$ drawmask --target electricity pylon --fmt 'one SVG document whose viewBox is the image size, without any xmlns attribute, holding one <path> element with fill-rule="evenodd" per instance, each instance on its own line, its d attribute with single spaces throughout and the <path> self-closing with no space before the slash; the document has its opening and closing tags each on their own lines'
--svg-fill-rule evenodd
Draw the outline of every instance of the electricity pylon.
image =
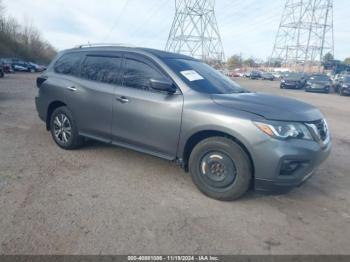
<svg viewBox="0 0 350 262">
<path fill-rule="evenodd" d="M 270 65 L 273 61 L 280 60 L 284 66 L 297 70 L 306 70 L 307 67 L 320 66 L 325 54 L 329 52 L 334 56 L 334 42 L 333 19 L 333 0 L 286 0 L 286 2 L 281 21 L 276 38 L 272 54 L 270 58 Z"/>
<path fill-rule="evenodd" d="M 175 5 L 176 11 L 175 16 L 166 46 L 165 50 L 167 51 L 179 53 L 191 56 L 206 62 L 215 63 L 221 63 L 225 58 L 222 43 L 216 18 L 214 10 L 215 0 L 175 0 Z"/>
</svg>

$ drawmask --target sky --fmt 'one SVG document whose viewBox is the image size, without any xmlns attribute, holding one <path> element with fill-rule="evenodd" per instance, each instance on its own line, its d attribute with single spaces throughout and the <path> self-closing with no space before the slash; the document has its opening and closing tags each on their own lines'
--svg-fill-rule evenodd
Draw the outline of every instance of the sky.
<svg viewBox="0 0 350 262">
<path fill-rule="evenodd" d="M 175 0 L 169 0 L 46 0 L 4 0 L 7 15 L 17 18 L 19 22 L 29 21 L 40 30 L 43 37 L 59 50 L 70 48 L 80 44 L 93 43 L 123 43 L 160 49 L 164 49 L 173 20 L 175 12 Z M 276 34 L 281 18 L 285 0 L 216 0 L 216 14 L 226 57 L 236 54 L 240 54 L 245 58 L 253 57 L 266 60 L 271 54 Z M 335 55 L 337 59 L 343 59 L 350 56 L 350 0 L 334 0 Z"/>
</svg>

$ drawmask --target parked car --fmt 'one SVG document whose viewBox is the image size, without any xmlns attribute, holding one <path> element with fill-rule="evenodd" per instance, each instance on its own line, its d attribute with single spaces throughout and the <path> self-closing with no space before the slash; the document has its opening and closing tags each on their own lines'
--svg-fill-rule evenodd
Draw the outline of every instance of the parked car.
<svg viewBox="0 0 350 262">
<path fill-rule="evenodd" d="M 274 72 L 272 73 L 275 79 L 281 79 L 282 78 L 282 74 L 279 72 Z"/>
<path fill-rule="evenodd" d="M 8 74 L 13 73 L 14 73 L 14 71 L 12 67 L 10 62 L 6 59 L 0 59 L 0 64 L 2 64 L 4 73 Z"/>
<path fill-rule="evenodd" d="M 34 65 L 28 62 L 22 61 L 17 61 L 12 63 L 12 67 L 13 67 L 15 71 L 27 72 L 31 72 L 32 73 L 37 72 L 37 67 Z M 24 68 L 25 70 L 22 69 Z"/>
<path fill-rule="evenodd" d="M 233 77 L 238 78 L 238 77 L 242 77 L 244 75 L 242 73 L 238 72 L 233 72 Z"/>
<path fill-rule="evenodd" d="M 344 76 L 341 82 L 340 86 L 338 90 L 338 93 L 343 96 L 348 95 L 350 95 L 350 75 L 345 75 L 347 76 Z"/>
<path fill-rule="evenodd" d="M 46 67 L 41 65 L 36 64 L 31 62 L 28 63 L 28 64 L 33 67 L 34 67 L 35 72 L 42 72 L 46 70 Z"/>
<path fill-rule="evenodd" d="M 0 78 L 3 78 L 5 76 L 4 67 L 2 63 L 0 63 Z"/>
<path fill-rule="evenodd" d="M 243 72 L 243 77 L 250 78 L 251 72 L 245 72 L 244 74 Z"/>
<path fill-rule="evenodd" d="M 347 75 L 345 74 L 339 74 L 335 75 L 335 76 L 332 82 L 334 90 L 337 93 L 339 93 L 339 90 L 341 86 L 345 76 Z"/>
<path fill-rule="evenodd" d="M 305 91 L 308 92 L 313 92 L 330 93 L 332 84 L 332 82 L 328 76 L 320 74 L 321 75 L 312 75 L 308 80 L 305 87 Z"/>
<path fill-rule="evenodd" d="M 253 80 L 261 79 L 262 75 L 262 73 L 258 71 L 252 71 L 250 74 L 250 79 Z"/>
<path fill-rule="evenodd" d="M 273 74 L 269 73 L 263 73 L 261 77 L 263 81 L 264 80 L 267 80 L 274 81 L 275 78 Z"/>
<path fill-rule="evenodd" d="M 12 66 L 13 70 L 16 72 L 28 72 L 28 69 L 29 68 L 25 67 L 18 65 L 17 66 L 16 64 Z"/>
<path fill-rule="evenodd" d="M 84 142 L 84 138 L 89 138 L 139 151 L 176 162 L 189 172 L 198 189 L 208 196 L 220 200 L 233 200 L 239 198 L 253 186 L 258 190 L 289 189 L 302 184 L 311 177 L 315 169 L 329 156 L 332 146 L 330 133 L 324 115 L 312 105 L 283 97 L 249 92 L 208 65 L 190 57 L 147 48 L 109 47 L 82 47 L 60 52 L 48 68 L 37 80 L 38 94 L 35 100 L 38 113 L 58 146 L 67 150 L 79 148 Z"/>
<path fill-rule="evenodd" d="M 305 87 L 307 79 L 307 77 L 305 74 L 301 73 L 289 73 L 284 75 L 281 81 L 280 88 L 283 89 L 302 89 Z"/>
</svg>

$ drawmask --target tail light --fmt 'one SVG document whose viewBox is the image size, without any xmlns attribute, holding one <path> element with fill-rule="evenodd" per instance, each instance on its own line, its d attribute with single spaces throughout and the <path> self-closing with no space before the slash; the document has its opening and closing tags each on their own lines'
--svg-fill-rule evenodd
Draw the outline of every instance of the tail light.
<svg viewBox="0 0 350 262">
<path fill-rule="evenodd" d="M 36 83 L 37 83 L 37 87 L 40 88 L 44 82 L 49 78 L 45 76 L 41 76 L 37 78 Z"/>
</svg>

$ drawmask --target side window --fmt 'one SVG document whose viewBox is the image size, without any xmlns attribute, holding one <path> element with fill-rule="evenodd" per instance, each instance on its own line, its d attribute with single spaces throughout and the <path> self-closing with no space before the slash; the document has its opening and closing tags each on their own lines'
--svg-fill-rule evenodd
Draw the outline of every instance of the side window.
<svg viewBox="0 0 350 262">
<path fill-rule="evenodd" d="M 156 69 L 150 65 L 144 62 L 135 59 L 129 58 L 125 58 L 125 65 L 123 81 L 124 86 L 138 89 L 149 90 L 151 89 L 150 84 L 150 79 L 154 79 L 161 80 L 167 78 Z"/>
<path fill-rule="evenodd" d="M 84 62 L 82 69 L 82 77 L 89 80 L 101 82 L 109 84 L 118 84 L 118 78 L 121 66 L 122 58 L 114 57 L 106 57 L 92 56 L 88 56 Z"/>
<path fill-rule="evenodd" d="M 73 53 L 69 54 L 65 54 L 55 63 L 54 67 L 54 71 L 59 74 L 63 74 L 67 75 L 78 76 L 79 74 L 79 67 L 83 54 L 79 53 Z"/>
</svg>

